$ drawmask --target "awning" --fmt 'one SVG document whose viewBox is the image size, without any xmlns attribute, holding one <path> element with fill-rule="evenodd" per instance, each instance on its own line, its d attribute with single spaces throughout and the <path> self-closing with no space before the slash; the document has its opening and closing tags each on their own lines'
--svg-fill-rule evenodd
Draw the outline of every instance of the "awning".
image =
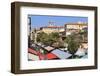
<svg viewBox="0 0 100 76">
<path fill-rule="evenodd" d="M 81 58 L 83 59 L 88 58 L 88 55 L 85 55 Z"/>
<path fill-rule="evenodd" d="M 51 52 L 52 53 L 54 54 L 61 59 L 65 59 L 70 57 L 71 56 L 72 56 L 70 53 L 62 51 L 63 50 L 56 49 Z"/>
<path fill-rule="evenodd" d="M 39 56 L 29 53 L 28 54 L 28 59 L 32 61 L 36 60 L 40 60 L 39 57 Z"/>
<path fill-rule="evenodd" d="M 30 48 L 28 48 L 28 52 L 33 54 L 37 55 L 37 52 L 34 50 Z"/>
<path fill-rule="evenodd" d="M 79 48 L 77 52 L 76 51 L 75 55 L 80 56 L 84 56 L 85 54 L 86 49 L 85 51 L 85 49 L 81 49 Z"/>
<path fill-rule="evenodd" d="M 54 49 L 54 48 L 50 46 L 47 46 L 43 48 L 46 49 L 48 52 Z"/>
<path fill-rule="evenodd" d="M 49 59 L 53 59 L 58 58 L 55 54 L 51 53 L 47 53 L 49 54 L 46 54 L 46 57 L 49 61 Z"/>
</svg>

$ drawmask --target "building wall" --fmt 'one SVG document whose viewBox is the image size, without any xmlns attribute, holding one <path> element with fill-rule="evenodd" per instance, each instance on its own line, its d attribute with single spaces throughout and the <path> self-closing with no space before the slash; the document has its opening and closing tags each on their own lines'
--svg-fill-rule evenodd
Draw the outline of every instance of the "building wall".
<svg viewBox="0 0 100 76">
<path fill-rule="evenodd" d="M 76 23 L 78 24 L 65 24 L 65 32 L 66 36 L 72 34 L 70 33 L 76 32 L 76 33 L 83 29 L 84 28 L 89 26 L 86 24 L 80 24 Z"/>
<path fill-rule="evenodd" d="M 64 28 L 42 28 L 41 31 L 49 34 L 49 33 L 56 32 L 60 32 L 64 31 Z"/>
<path fill-rule="evenodd" d="M 77 30 L 82 29 L 84 29 L 82 28 L 87 27 L 87 24 L 66 24 L 65 27 L 67 29 L 79 29 Z"/>
<path fill-rule="evenodd" d="M 67 29 L 79 29 L 79 25 L 74 24 L 76 25 L 69 24 L 64 27 L 68 26 L 67 27 Z"/>
</svg>

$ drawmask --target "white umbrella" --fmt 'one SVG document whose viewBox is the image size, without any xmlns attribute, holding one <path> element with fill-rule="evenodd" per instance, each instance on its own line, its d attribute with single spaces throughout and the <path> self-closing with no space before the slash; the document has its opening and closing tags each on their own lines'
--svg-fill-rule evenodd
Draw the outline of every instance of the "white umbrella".
<svg viewBox="0 0 100 76">
<path fill-rule="evenodd" d="M 53 50 L 54 48 L 50 46 L 48 46 L 46 47 L 43 48 L 49 51 Z"/>
<path fill-rule="evenodd" d="M 85 54 L 85 49 L 79 48 L 75 54 L 75 55 L 80 56 L 84 56 Z"/>
<path fill-rule="evenodd" d="M 81 58 L 84 59 L 88 58 L 88 55 L 86 55 Z"/>
</svg>

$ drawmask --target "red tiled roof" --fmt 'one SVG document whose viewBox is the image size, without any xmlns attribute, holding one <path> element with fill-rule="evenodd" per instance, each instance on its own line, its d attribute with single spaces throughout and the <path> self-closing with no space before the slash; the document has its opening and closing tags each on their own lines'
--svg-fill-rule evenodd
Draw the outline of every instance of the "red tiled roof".
<svg viewBox="0 0 100 76">
<path fill-rule="evenodd" d="M 49 59 L 59 58 L 57 56 L 52 53 L 48 53 L 50 54 L 46 54 L 46 58 Z"/>
</svg>

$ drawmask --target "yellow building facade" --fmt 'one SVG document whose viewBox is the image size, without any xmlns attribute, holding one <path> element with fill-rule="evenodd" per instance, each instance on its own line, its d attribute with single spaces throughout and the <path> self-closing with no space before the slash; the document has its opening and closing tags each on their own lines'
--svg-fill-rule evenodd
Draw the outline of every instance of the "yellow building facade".
<svg viewBox="0 0 100 76">
<path fill-rule="evenodd" d="M 82 30 L 82 29 L 87 27 L 88 24 L 86 23 L 67 23 L 69 24 L 65 24 L 65 28 L 67 29 L 71 29 Z"/>
<path fill-rule="evenodd" d="M 79 31 L 85 29 L 83 28 L 88 28 L 88 24 L 86 23 L 68 23 L 66 24 L 65 25 L 65 31 L 66 35 L 70 35 L 71 33 L 76 32 L 76 33 L 79 32 Z"/>
<path fill-rule="evenodd" d="M 65 30 L 63 26 L 49 26 L 45 27 L 42 27 L 40 28 L 41 32 L 44 32 L 48 34 L 54 32 L 63 32 Z"/>
</svg>

